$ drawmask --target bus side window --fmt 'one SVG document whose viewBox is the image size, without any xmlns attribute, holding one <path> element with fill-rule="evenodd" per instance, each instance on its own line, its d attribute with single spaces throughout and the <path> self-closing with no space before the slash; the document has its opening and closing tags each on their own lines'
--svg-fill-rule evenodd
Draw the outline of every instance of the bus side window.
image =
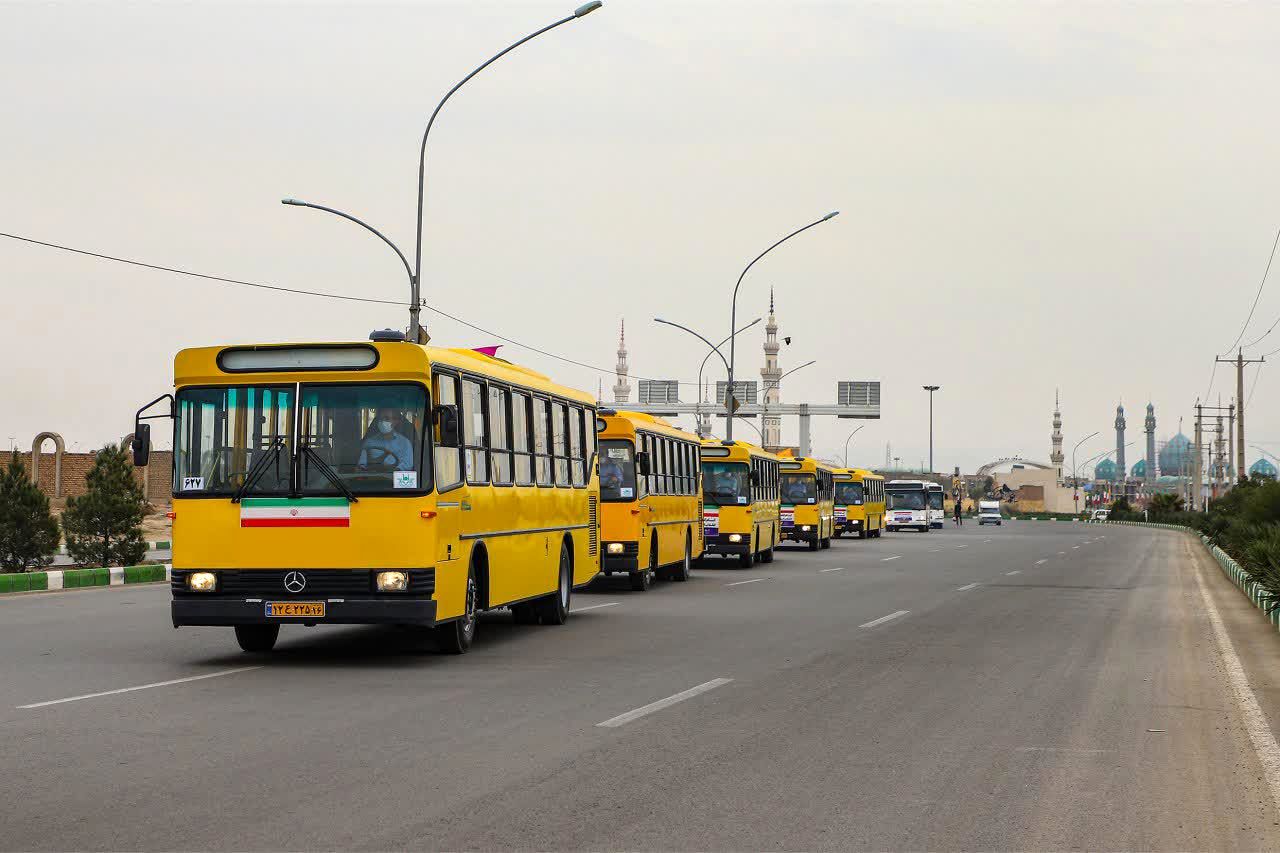
<svg viewBox="0 0 1280 853">
<path fill-rule="evenodd" d="M 585 486 L 585 461 L 582 422 L 582 409 L 572 405 L 568 410 L 569 424 L 569 448 L 572 484 L 577 487 Z"/>
<path fill-rule="evenodd" d="M 490 384 L 489 391 L 489 411 L 490 463 L 493 473 L 494 484 L 508 485 L 512 483 L 512 460 L 509 421 L 509 391 Z"/>
<path fill-rule="evenodd" d="M 486 448 L 486 436 L 485 389 L 483 383 L 473 380 L 463 379 L 463 439 L 466 467 L 466 478 L 468 483 L 477 484 L 485 484 L 489 481 Z"/>
<path fill-rule="evenodd" d="M 557 486 L 570 486 L 568 450 L 568 438 L 566 434 L 567 420 L 567 405 L 559 401 L 553 401 L 551 406 L 552 418 L 552 452 L 555 464 L 555 482 Z"/>
<path fill-rule="evenodd" d="M 553 486 L 552 471 L 548 433 L 550 405 L 548 400 L 541 398 L 534 398 L 532 413 L 534 448 L 536 463 L 536 481 L 539 486 Z"/>
<path fill-rule="evenodd" d="M 515 452 L 514 477 L 516 485 L 531 485 L 533 480 L 530 434 L 528 421 L 530 404 L 529 395 L 518 391 L 512 393 L 511 401 L 512 411 L 512 446 Z"/>
<path fill-rule="evenodd" d="M 461 484 L 460 448 L 456 442 L 449 444 L 444 442 L 439 418 L 434 427 L 435 449 L 435 477 L 437 489 L 442 491 L 453 488 Z M 458 378 L 449 375 L 437 374 L 435 378 L 435 398 L 438 405 L 457 407 L 459 401 L 458 394 Z M 442 414 L 441 419 L 452 416 Z"/>
</svg>

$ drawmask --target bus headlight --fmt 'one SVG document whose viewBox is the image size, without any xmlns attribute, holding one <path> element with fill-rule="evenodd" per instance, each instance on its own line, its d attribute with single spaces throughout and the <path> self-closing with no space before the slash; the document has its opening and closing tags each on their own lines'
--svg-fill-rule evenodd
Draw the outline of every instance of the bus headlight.
<svg viewBox="0 0 1280 853">
<path fill-rule="evenodd" d="M 408 576 L 406 572 L 402 571 L 383 571 L 376 574 L 376 587 L 379 592 L 403 592 L 407 590 L 408 584 Z"/>
<path fill-rule="evenodd" d="M 742 535 L 735 533 L 729 535 L 728 539 L 730 543 L 740 543 L 742 540 Z"/>
<path fill-rule="evenodd" d="M 811 528 L 810 527 L 809 525 L 804 525 L 800 528 L 802 532 L 809 532 Z"/>
<path fill-rule="evenodd" d="M 216 590 L 217 586 L 217 577 L 215 573 L 211 572 L 199 571 L 201 572 L 193 572 L 187 575 L 187 590 L 195 592 L 212 592 Z"/>
<path fill-rule="evenodd" d="M 613 543 L 608 543 L 607 548 L 607 554 L 620 554 L 624 553 L 624 543 L 615 542 Z"/>
</svg>

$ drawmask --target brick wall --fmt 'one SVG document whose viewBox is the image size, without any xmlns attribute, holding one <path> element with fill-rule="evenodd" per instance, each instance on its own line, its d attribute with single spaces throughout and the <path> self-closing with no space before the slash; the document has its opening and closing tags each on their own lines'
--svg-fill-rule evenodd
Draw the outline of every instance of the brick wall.
<svg viewBox="0 0 1280 853">
<path fill-rule="evenodd" d="M 146 472 L 149 483 L 148 499 L 153 504 L 166 504 L 171 502 L 172 451 L 153 451 Z M 86 476 L 94 461 L 94 453 L 68 453 L 62 455 L 62 497 L 82 496 L 86 490 Z M 55 456 L 51 449 L 39 455 L 39 486 L 48 496 L 53 497 L 55 493 Z M 18 456 L 27 469 L 31 470 L 31 454 L 19 452 Z M 134 469 L 135 480 L 141 485 L 143 481 L 143 470 Z M 10 456 L 5 455 L 2 460 L 6 465 Z M 53 446 L 50 441 L 45 446 Z"/>
</svg>

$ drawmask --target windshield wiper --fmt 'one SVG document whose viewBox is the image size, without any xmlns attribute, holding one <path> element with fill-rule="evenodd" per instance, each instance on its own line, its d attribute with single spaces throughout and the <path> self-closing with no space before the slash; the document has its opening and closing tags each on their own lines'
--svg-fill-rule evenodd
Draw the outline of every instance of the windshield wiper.
<svg viewBox="0 0 1280 853">
<path fill-rule="evenodd" d="M 733 492 L 718 490 L 712 490 L 709 494 L 716 497 L 725 497 L 736 501 L 740 496 Z"/>
<path fill-rule="evenodd" d="M 313 449 L 304 443 L 301 447 L 302 454 L 310 458 L 324 476 L 345 495 L 349 502 L 358 502 L 358 499 L 336 471 Z"/>
<path fill-rule="evenodd" d="M 269 462 L 276 458 L 281 448 L 285 446 L 284 436 L 277 435 L 272 441 L 267 450 L 251 467 L 240 487 L 236 491 L 232 498 L 232 503 L 239 503 L 247 492 L 267 469 Z"/>
</svg>

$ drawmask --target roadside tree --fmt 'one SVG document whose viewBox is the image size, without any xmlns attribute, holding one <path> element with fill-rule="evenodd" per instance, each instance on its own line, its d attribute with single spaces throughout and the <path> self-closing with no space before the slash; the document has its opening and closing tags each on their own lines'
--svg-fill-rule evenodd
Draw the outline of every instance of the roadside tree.
<svg viewBox="0 0 1280 853">
<path fill-rule="evenodd" d="M 69 555 L 78 564 L 95 566 L 128 565 L 139 563 L 145 554 L 146 546 L 142 536 L 141 523 L 146 509 L 141 487 L 134 479 L 132 466 L 124 450 L 117 446 L 109 445 L 97 453 L 94 463 L 86 478 L 88 488 L 85 496 L 69 498 L 63 521 Z"/>
<path fill-rule="evenodd" d="M 13 451 L 8 467 L 0 471 L 0 570 L 7 572 L 20 572 L 50 564 L 59 544 L 60 535 L 58 523 L 51 513 L 48 497 L 29 479 L 27 468 Z"/>
</svg>

